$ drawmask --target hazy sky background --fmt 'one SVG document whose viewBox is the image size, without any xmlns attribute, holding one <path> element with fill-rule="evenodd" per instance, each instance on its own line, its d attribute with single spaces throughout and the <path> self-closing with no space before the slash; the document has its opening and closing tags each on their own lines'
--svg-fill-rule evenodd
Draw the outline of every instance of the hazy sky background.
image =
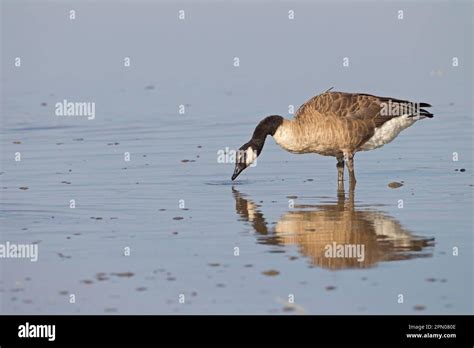
<svg viewBox="0 0 474 348">
<path fill-rule="evenodd" d="M 102 103 L 101 110 L 145 110 L 159 107 L 159 103 L 172 105 L 174 111 L 176 104 L 193 103 L 195 112 L 235 110 L 252 99 L 262 105 L 262 112 L 283 113 L 289 104 L 299 105 L 313 95 L 333 86 L 340 90 L 425 99 L 432 101 L 442 95 L 451 102 L 466 104 L 471 94 L 472 60 L 472 4 L 467 1 L 419 2 L 307 2 L 299 1 L 274 3 L 265 1 L 223 2 L 85 2 L 2 1 L 2 54 L 3 86 L 6 99 L 18 92 L 38 92 L 46 96 L 53 92 L 58 99 L 97 100 L 123 89 L 141 88 L 149 84 L 156 85 L 158 93 L 165 92 L 150 105 L 143 106 L 142 101 L 111 97 L 114 101 Z M 13 67 L 14 57 L 22 57 L 22 69 Z M 186 21 L 178 20 L 178 9 L 186 10 Z M 131 57 L 132 67 L 123 68 L 123 58 Z M 454 69 L 451 64 L 453 57 L 458 57 L 460 66 Z M 342 59 L 349 56 L 351 66 L 343 68 Z M 240 69 L 233 68 L 233 59 L 240 57 Z M 71 21 L 68 14 L 71 9 L 76 10 L 76 19 Z M 295 10 L 295 20 L 288 20 L 288 10 Z M 397 20 L 398 10 L 404 10 L 404 20 Z M 224 92 L 234 97 L 225 101 Z"/>
</svg>

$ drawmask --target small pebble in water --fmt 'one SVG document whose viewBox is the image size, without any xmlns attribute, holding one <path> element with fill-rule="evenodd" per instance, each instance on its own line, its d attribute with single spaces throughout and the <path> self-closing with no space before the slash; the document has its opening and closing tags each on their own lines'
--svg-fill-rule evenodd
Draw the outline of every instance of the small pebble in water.
<svg viewBox="0 0 474 348">
<path fill-rule="evenodd" d="M 398 188 L 402 186 L 403 186 L 403 184 L 398 182 L 392 182 L 388 184 L 388 188 L 389 187 L 393 189 Z"/>
<path fill-rule="evenodd" d="M 280 272 L 276 270 L 266 270 L 268 271 L 264 271 L 261 273 L 267 276 L 276 276 L 280 274 Z"/>
<path fill-rule="evenodd" d="M 107 273 L 101 272 L 99 273 L 97 273 L 96 276 L 97 280 L 102 281 L 107 280 L 109 279 L 106 274 Z"/>
<path fill-rule="evenodd" d="M 412 308 L 417 311 L 421 311 L 425 309 L 426 307 L 423 305 L 416 305 Z"/>
<path fill-rule="evenodd" d="M 111 273 L 112 275 L 120 277 L 131 277 L 135 274 L 131 272 L 120 272 L 118 273 Z"/>
</svg>

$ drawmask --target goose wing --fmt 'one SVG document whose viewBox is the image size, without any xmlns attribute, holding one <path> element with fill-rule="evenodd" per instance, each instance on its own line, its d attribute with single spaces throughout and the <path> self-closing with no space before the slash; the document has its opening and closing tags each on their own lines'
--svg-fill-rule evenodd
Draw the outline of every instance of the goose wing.
<svg viewBox="0 0 474 348">
<path fill-rule="evenodd" d="M 364 121 L 373 122 L 375 127 L 379 127 L 392 118 L 407 114 L 410 116 L 420 116 L 433 117 L 433 115 L 420 107 L 429 107 L 432 105 L 425 103 L 415 103 L 405 100 L 388 97 L 381 97 L 367 94 L 355 93 L 333 92 L 326 92 L 310 99 L 299 107 L 295 115 L 295 119 L 310 117 L 338 117 L 343 118 L 356 119 Z M 386 112 L 389 104 L 393 105 L 397 104 L 399 109 L 403 108 L 408 112 L 404 113 Z"/>
</svg>

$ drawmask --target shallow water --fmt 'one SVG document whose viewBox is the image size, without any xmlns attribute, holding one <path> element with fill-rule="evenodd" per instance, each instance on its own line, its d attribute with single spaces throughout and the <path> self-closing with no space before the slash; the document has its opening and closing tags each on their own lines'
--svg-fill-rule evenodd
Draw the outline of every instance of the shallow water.
<svg viewBox="0 0 474 348">
<path fill-rule="evenodd" d="M 321 33 L 341 5 L 297 3 L 303 20 L 290 29 L 286 22 L 263 29 L 258 16 L 276 16 L 287 11 L 284 5 L 258 4 L 247 19 L 249 5 L 202 4 L 193 8 L 184 28 L 174 19 L 175 6 L 168 4 L 121 5 L 105 29 L 100 24 L 107 10 L 106 5 L 76 5 L 80 16 L 72 29 L 61 17 L 63 9 L 52 3 L 42 8 L 20 6 L 10 2 L 4 6 L 5 26 L 9 31 L 22 26 L 21 35 L 4 37 L 1 148 L 1 242 L 37 243 L 40 260 L 1 259 L 1 313 L 121 313 L 152 314 L 188 313 L 383 314 L 473 314 L 472 89 L 467 77 L 472 67 L 462 67 L 462 72 L 445 70 L 442 76 L 429 74 L 438 67 L 439 42 L 422 57 L 414 54 L 410 66 L 391 53 L 373 49 L 367 42 L 353 47 L 338 31 L 330 35 L 340 43 L 332 47 L 327 37 L 319 39 L 335 51 L 333 58 L 316 47 L 301 47 L 307 55 L 296 56 L 287 52 L 273 60 L 268 52 L 280 51 L 281 40 L 291 39 L 295 47 L 309 39 L 308 26 Z M 247 168 L 235 182 L 230 181 L 234 165 L 218 163 L 218 150 L 237 148 L 248 140 L 256 123 L 266 114 L 285 114 L 289 104 L 299 104 L 334 83 L 338 89 L 390 95 L 431 102 L 435 118 L 418 122 L 385 148 L 357 154 L 355 163 L 358 180 L 355 192 L 337 190 L 335 159 L 312 155 L 294 155 L 284 152 L 269 138 L 255 168 Z M 432 18 L 443 18 L 445 27 L 432 19 L 423 26 L 409 21 L 402 32 L 405 48 L 413 39 L 409 26 L 420 28 L 418 40 L 431 43 L 448 29 L 459 34 L 468 20 L 461 7 L 447 10 L 442 3 L 432 9 Z M 63 100 L 96 102 L 96 119 L 54 116 L 54 104 Z M 365 259 L 324 257 L 325 246 L 332 243 L 365 245 Z M 365 60 L 348 72 L 328 61 L 339 59 L 337 47 L 345 42 L 356 57 L 366 52 Z M 353 11 L 376 20 L 397 6 L 386 4 Z M 120 65 L 126 52 L 133 52 L 133 69 L 124 71 Z M 19 70 L 8 65 L 20 50 L 26 64 Z M 350 27 L 361 18 L 346 18 L 347 27 L 361 35 L 371 27 Z M 442 43 L 447 53 L 464 45 L 454 38 Z M 315 24 L 305 14 L 304 8 L 318 10 L 319 21 Z M 247 57 L 238 71 L 231 64 L 235 54 Z M 395 22 L 376 35 L 394 35 Z M 29 22 L 30 10 L 42 11 L 36 22 Z M 175 42 L 158 29 L 175 30 Z M 397 190 L 387 187 L 390 182 L 404 182 Z M 249 27 L 233 28 L 244 17 Z M 423 11 L 423 4 L 410 6 L 411 12 Z M 124 30 L 121 22 L 141 23 Z M 390 65 L 383 79 L 376 71 Z M 178 105 L 186 105 L 186 114 L 178 114 Z M 265 38 L 266 50 L 256 50 Z M 14 161 L 16 151 L 21 153 L 21 161 Z M 71 198 L 77 203 L 74 209 L 69 208 Z M 459 154 L 459 161 L 453 161 L 453 151 Z M 453 256 L 453 247 L 459 247 L 459 255 Z M 402 304 L 397 302 L 399 293 L 405 298 Z M 130 153 L 130 161 L 123 160 L 126 152 Z M 69 294 L 76 295 L 72 305 Z M 32 43 L 38 37 L 42 44 Z"/>
</svg>

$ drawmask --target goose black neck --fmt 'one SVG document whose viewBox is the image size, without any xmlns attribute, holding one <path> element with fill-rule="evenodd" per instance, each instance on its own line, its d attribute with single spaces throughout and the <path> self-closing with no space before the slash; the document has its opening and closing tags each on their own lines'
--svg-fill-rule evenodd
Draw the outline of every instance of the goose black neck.
<svg viewBox="0 0 474 348">
<path fill-rule="evenodd" d="M 260 154 L 264 144 L 267 134 L 273 136 L 277 130 L 283 122 L 284 118 L 278 115 L 273 115 L 265 118 L 257 125 L 250 141 L 257 149 L 257 154 Z"/>
</svg>

